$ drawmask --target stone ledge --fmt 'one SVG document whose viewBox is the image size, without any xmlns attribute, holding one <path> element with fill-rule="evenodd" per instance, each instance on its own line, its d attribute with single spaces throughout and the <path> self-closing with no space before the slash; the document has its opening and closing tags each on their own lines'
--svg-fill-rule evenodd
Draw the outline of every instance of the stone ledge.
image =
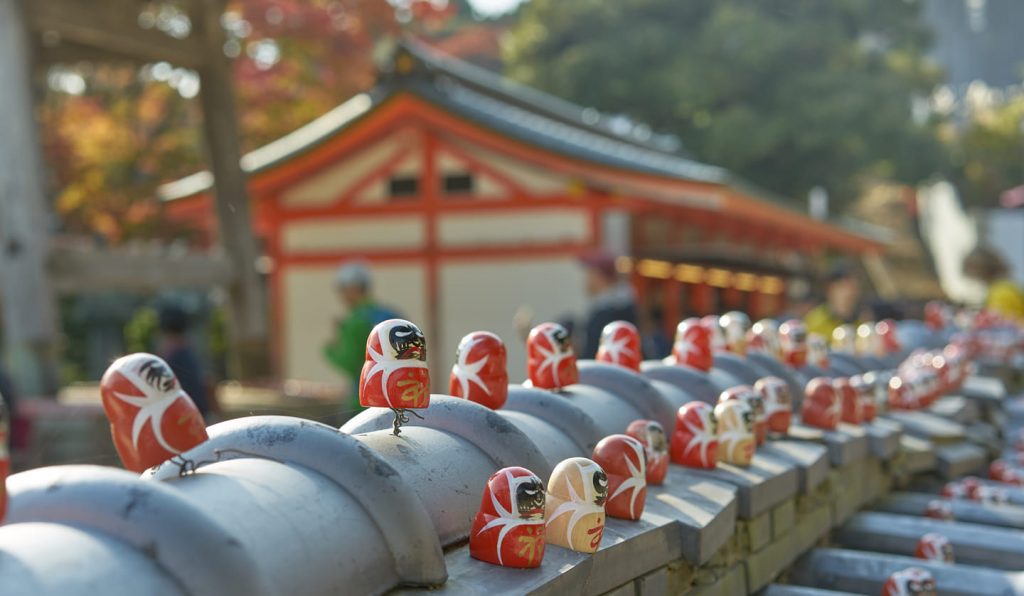
<svg viewBox="0 0 1024 596">
<path fill-rule="evenodd" d="M 901 435 L 900 440 L 900 449 L 903 460 L 903 468 L 901 472 L 908 475 L 912 475 L 931 471 L 935 469 L 937 462 L 934 447 L 929 441 L 908 435 Z"/>
<path fill-rule="evenodd" d="M 941 477 L 948 480 L 984 470 L 987 460 L 985 449 L 965 442 L 957 444 L 941 446 L 936 447 L 935 452 L 938 472 Z"/>
<path fill-rule="evenodd" d="M 868 436 L 869 448 L 871 455 L 882 460 L 889 460 L 893 458 L 899 449 L 899 439 L 901 431 L 890 426 L 874 423 L 864 425 L 864 428 Z"/>
<path fill-rule="evenodd" d="M 813 491 L 828 478 L 828 473 L 830 469 L 827 448 L 810 442 L 783 440 L 772 440 L 767 442 L 760 448 L 758 452 L 789 462 L 796 467 L 798 474 L 798 492 L 803 495 Z"/>
<path fill-rule="evenodd" d="M 689 473 L 704 478 L 734 485 L 738 488 L 739 506 L 738 514 L 740 518 L 749 520 L 763 513 L 786 499 L 793 497 L 797 492 L 798 474 L 796 468 L 783 460 L 764 454 L 756 453 L 751 466 L 744 468 L 720 463 L 715 470 L 688 469 Z"/>
<path fill-rule="evenodd" d="M 901 424 L 905 433 L 928 440 L 937 445 L 941 445 L 959 442 L 965 440 L 965 431 L 962 425 L 925 411 L 891 411 L 884 416 Z"/>
<path fill-rule="evenodd" d="M 733 485 L 692 475 L 687 469 L 671 464 L 663 486 L 649 486 L 644 516 L 658 516 L 675 520 L 680 537 L 683 559 L 696 565 L 704 565 L 727 542 L 734 532 L 738 508 L 737 489 Z"/>
</svg>

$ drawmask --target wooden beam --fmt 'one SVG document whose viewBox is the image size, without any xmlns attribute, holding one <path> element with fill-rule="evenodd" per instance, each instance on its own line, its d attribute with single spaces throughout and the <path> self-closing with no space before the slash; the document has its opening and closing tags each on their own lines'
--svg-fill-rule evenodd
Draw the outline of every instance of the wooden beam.
<svg viewBox="0 0 1024 596">
<path fill-rule="evenodd" d="M 196 69 L 204 65 L 207 61 L 204 45 L 193 30 L 189 36 L 182 39 L 171 37 L 156 29 L 143 29 L 138 26 L 139 4 L 132 2 L 114 2 L 110 0 L 90 2 L 78 0 L 32 0 L 23 4 L 29 29 L 46 38 L 46 45 L 54 45 L 64 41 L 146 61 L 166 61 L 179 66 Z"/>
<path fill-rule="evenodd" d="M 47 267 L 55 290 L 64 293 L 81 293 L 111 291 L 122 291 L 136 293 L 146 293 L 175 288 L 205 288 L 230 286 L 236 276 L 232 264 L 225 256 L 197 253 L 174 254 L 169 252 L 115 250 L 99 251 L 92 249 L 55 248 L 50 254 Z"/>
<path fill-rule="evenodd" d="M 0 284 L 5 290 L 3 305 L 4 341 L 11 372 L 22 393 L 53 394 L 57 388 L 56 342 L 58 322 L 55 305 L 44 267 L 49 241 L 49 212 L 43 175 L 43 161 L 35 121 L 31 91 L 31 59 L 28 32 L 18 0 L 0 0 L 0 135 Z"/>
<path fill-rule="evenodd" d="M 200 95 L 207 152 L 214 179 L 214 202 L 218 221 L 219 241 L 238 275 L 229 286 L 230 311 L 229 317 L 238 375 L 244 378 L 253 378 L 268 374 L 270 369 L 267 298 L 263 280 L 256 269 L 256 261 L 260 254 L 253 231 L 250 204 L 247 188 L 247 178 L 240 165 L 241 153 L 230 65 L 223 52 L 224 33 L 220 23 L 224 2 L 220 0 L 210 0 L 199 4 L 192 4 L 193 34 L 202 39 L 208 60 L 198 71 L 201 83 Z"/>
</svg>

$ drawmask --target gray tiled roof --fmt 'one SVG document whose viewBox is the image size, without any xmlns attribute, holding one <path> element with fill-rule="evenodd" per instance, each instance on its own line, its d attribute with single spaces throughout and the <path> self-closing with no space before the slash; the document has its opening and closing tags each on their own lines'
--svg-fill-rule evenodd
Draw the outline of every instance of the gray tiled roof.
<svg viewBox="0 0 1024 596">
<path fill-rule="evenodd" d="M 677 138 L 653 133 L 645 125 L 632 123 L 623 117 L 605 115 L 592 108 L 582 107 L 520 84 L 453 58 L 443 56 L 411 40 L 407 40 L 398 48 L 414 58 L 418 67 L 408 76 L 397 76 L 383 71 L 380 83 L 370 92 L 357 95 L 301 128 L 243 156 L 241 162 L 244 171 L 251 173 L 260 171 L 309 150 L 342 130 L 397 92 L 408 91 L 480 124 L 509 136 L 556 152 L 603 165 L 680 179 L 712 183 L 727 183 L 729 174 L 722 168 L 701 163 L 686 157 Z M 213 186 L 212 173 L 203 171 L 164 185 L 158 191 L 162 199 L 171 200 L 207 190 Z"/>
</svg>

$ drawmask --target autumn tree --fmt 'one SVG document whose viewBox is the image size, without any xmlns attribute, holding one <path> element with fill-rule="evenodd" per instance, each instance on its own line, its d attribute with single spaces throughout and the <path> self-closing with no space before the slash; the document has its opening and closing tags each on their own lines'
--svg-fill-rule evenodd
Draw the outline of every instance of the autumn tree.
<svg viewBox="0 0 1024 596">
<path fill-rule="evenodd" d="M 44 145 L 55 194 L 55 206 L 65 231 L 94 234 L 114 243 L 130 237 L 163 238 L 179 237 L 182 231 L 171 228 L 158 218 L 159 205 L 151 200 L 157 185 L 203 168 L 200 117 L 194 98 L 200 90 L 196 73 L 165 63 L 134 65 L 78 63 L 51 66 L 39 111 Z M 399 32 L 395 4 L 372 0 L 242 0 L 232 3 L 221 21 L 229 38 L 223 49 L 232 58 L 243 148 L 248 151 L 292 131 L 374 83 L 374 43 Z M 139 25 L 187 35 L 191 23 L 169 3 L 140 12 Z"/>
</svg>

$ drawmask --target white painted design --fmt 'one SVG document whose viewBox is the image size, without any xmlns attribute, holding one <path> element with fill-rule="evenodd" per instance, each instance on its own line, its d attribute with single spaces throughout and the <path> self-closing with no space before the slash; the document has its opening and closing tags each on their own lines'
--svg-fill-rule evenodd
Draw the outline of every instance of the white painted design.
<svg viewBox="0 0 1024 596">
<path fill-rule="evenodd" d="M 428 369 L 427 362 L 416 359 L 397 359 L 390 342 L 389 335 L 392 325 L 382 325 L 377 328 L 378 338 L 382 351 L 378 352 L 369 344 L 367 352 L 374 364 L 365 377 L 365 382 L 369 383 L 374 376 L 381 373 L 382 393 L 390 407 L 403 408 L 403 404 L 395 405 L 392 401 L 388 389 L 388 380 L 393 373 L 401 369 L 411 368 L 416 369 Z"/>
<path fill-rule="evenodd" d="M 497 541 L 497 556 L 499 564 L 503 565 L 502 552 L 502 542 L 511 530 L 523 526 L 540 526 L 545 524 L 542 516 L 536 516 L 528 518 L 519 517 L 516 495 L 518 486 L 526 482 L 533 482 L 540 484 L 539 479 L 533 476 L 513 477 L 511 473 L 506 470 L 505 475 L 510 494 L 510 509 L 504 509 L 496 495 L 492 492 L 490 496 L 492 504 L 499 516 L 491 520 L 478 531 L 477 536 L 490 529 L 497 527 L 501 528 Z"/>
<path fill-rule="evenodd" d="M 576 462 L 571 463 L 576 466 L 583 487 L 584 495 L 577 494 L 570 480 L 565 483 L 569 492 L 569 498 L 557 506 L 547 521 L 548 525 L 563 515 L 569 513 L 571 517 L 566 527 L 566 544 L 572 544 L 572 535 L 576 524 L 585 517 L 592 514 L 599 514 L 604 512 L 604 506 L 595 504 L 596 494 L 593 487 L 592 476 L 601 470 L 597 464 L 592 462 L 582 466 Z"/>
<path fill-rule="evenodd" d="M 615 326 L 602 343 L 602 347 L 613 363 L 621 365 L 626 358 L 633 359 L 639 358 L 635 351 L 626 346 L 630 339 L 629 334 L 623 334 L 617 339 L 615 339 L 616 332 L 623 327 Z"/>
<path fill-rule="evenodd" d="M 711 442 L 717 439 L 716 435 L 710 432 L 711 425 L 709 417 L 702 412 L 698 412 L 702 421 L 699 426 L 688 420 L 684 420 L 684 425 L 691 434 L 692 432 L 692 438 L 684 451 L 685 456 L 695 449 L 699 449 L 699 455 L 702 466 L 710 466 L 709 455 L 709 446 Z"/>
<path fill-rule="evenodd" d="M 473 337 L 459 346 L 458 359 L 452 370 L 460 384 L 461 396 L 456 396 L 464 399 L 468 398 L 471 383 L 477 385 L 488 395 L 492 394 L 490 389 L 478 375 L 489 359 L 491 355 L 485 355 L 475 362 L 469 363 L 467 359 L 473 348 L 480 342 L 481 338 Z"/>
<path fill-rule="evenodd" d="M 120 364 L 114 363 L 115 371 L 131 382 L 134 387 L 142 392 L 142 396 L 129 395 L 116 391 L 111 391 L 115 398 L 139 408 L 132 425 L 132 444 L 137 450 L 139 437 L 146 422 L 151 422 L 153 433 L 158 444 L 168 452 L 177 454 L 181 451 L 171 446 L 162 435 L 161 425 L 163 416 L 168 408 L 178 399 L 187 396 L 173 376 L 170 368 L 163 360 L 151 355 L 134 355 L 123 358 Z M 140 376 L 139 371 L 145 364 L 151 362 L 162 367 L 174 378 L 174 389 L 167 391 L 163 391 L 153 386 Z"/>
<path fill-rule="evenodd" d="M 536 373 L 538 377 L 542 376 L 546 368 L 551 368 L 553 380 L 556 387 L 561 387 L 562 383 L 559 373 L 559 367 L 562 362 L 574 355 L 571 348 L 567 349 L 561 349 L 561 345 L 548 330 L 544 330 L 544 335 L 552 347 L 551 351 L 538 343 L 536 347 L 539 352 L 543 355 L 543 359 Z"/>
<path fill-rule="evenodd" d="M 642 444 L 634 440 L 625 442 L 633 452 L 636 457 L 636 461 L 640 462 L 638 466 L 634 465 L 633 460 L 624 453 L 622 456 L 625 460 L 630 473 L 630 477 L 618 486 L 615 492 L 611 495 L 610 499 L 613 499 L 627 490 L 634 489 L 630 499 L 630 513 L 635 517 L 637 516 L 636 507 L 636 501 L 640 490 L 646 487 L 646 470 Z"/>
</svg>

